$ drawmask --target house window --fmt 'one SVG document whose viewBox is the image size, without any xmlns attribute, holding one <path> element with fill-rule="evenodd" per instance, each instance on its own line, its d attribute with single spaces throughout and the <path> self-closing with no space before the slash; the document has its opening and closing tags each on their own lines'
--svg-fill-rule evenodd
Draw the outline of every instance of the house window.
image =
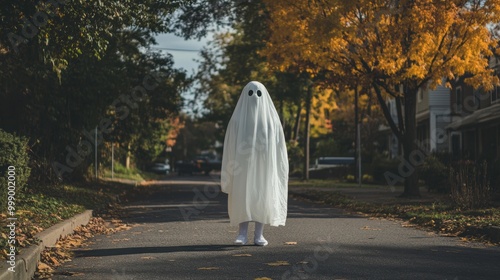
<svg viewBox="0 0 500 280">
<path fill-rule="evenodd" d="M 423 93 L 422 89 L 419 89 L 417 95 L 417 99 L 419 103 L 423 100 Z"/>
<path fill-rule="evenodd" d="M 455 103 L 456 107 L 455 108 L 455 112 L 461 112 L 462 110 L 463 102 L 463 98 L 462 89 L 460 86 L 455 89 Z"/>
<path fill-rule="evenodd" d="M 491 92 L 490 97 L 491 95 L 491 103 L 494 103 L 499 102 L 500 98 L 500 91 L 499 86 L 495 86 L 495 87 Z"/>
</svg>

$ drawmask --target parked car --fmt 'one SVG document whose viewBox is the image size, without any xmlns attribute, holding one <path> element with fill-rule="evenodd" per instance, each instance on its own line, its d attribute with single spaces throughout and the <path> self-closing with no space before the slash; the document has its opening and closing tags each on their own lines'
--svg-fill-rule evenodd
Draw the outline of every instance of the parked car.
<svg viewBox="0 0 500 280">
<path fill-rule="evenodd" d="M 155 173 L 164 174 L 169 174 L 170 172 L 170 165 L 166 163 L 159 162 L 155 162 L 151 167 L 151 171 Z"/>
<path fill-rule="evenodd" d="M 197 156 L 191 160 L 180 161 L 176 161 L 175 168 L 179 175 L 186 174 L 202 173 L 207 175 L 213 170 L 220 170 L 221 166 L 221 160 L 210 160 L 209 158 L 202 156 Z"/>
</svg>

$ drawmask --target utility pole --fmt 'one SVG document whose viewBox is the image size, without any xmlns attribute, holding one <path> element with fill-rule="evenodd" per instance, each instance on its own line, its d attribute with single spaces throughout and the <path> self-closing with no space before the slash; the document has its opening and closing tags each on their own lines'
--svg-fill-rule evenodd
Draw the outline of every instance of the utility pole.
<svg viewBox="0 0 500 280">
<path fill-rule="evenodd" d="M 98 147 L 97 140 L 98 128 L 96 125 L 95 132 L 95 179 L 97 182 L 98 178 L 98 158 L 97 160 L 98 152 Z"/>
<path fill-rule="evenodd" d="M 304 151 L 304 157 L 305 155 L 303 173 L 304 174 L 303 179 L 308 181 L 309 177 L 309 168 L 310 154 L 309 150 L 310 146 L 310 113 L 311 109 L 312 89 L 312 84 L 309 84 L 307 89 L 306 106 L 305 136 Z"/>
<path fill-rule="evenodd" d="M 358 87 L 356 84 L 355 91 L 355 130 L 356 128 L 355 136 L 355 164 L 356 162 L 355 172 L 357 175 L 357 181 L 359 186 L 361 186 L 362 177 L 361 168 L 361 141 L 360 132 L 359 111 L 359 92 Z"/>
<path fill-rule="evenodd" d="M 113 180 L 114 178 L 114 142 L 112 142 L 112 149 L 111 153 L 112 151 L 111 167 L 111 176 Z"/>
</svg>

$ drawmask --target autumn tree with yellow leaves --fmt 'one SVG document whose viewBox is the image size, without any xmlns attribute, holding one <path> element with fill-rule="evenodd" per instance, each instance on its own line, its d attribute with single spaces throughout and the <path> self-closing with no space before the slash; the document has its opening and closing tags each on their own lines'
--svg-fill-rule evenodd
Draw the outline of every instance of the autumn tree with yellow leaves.
<svg viewBox="0 0 500 280">
<path fill-rule="evenodd" d="M 263 53 L 274 66 L 282 70 L 298 67 L 312 75 L 328 73 L 333 83 L 349 84 L 352 88 L 358 86 L 371 87 L 375 92 L 381 108 L 393 132 L 403 146 L 403 163 L 413 165 L 424 159 L 416 141 L 416 98 L 419 89 L 433 88 L 442 83 L 447 84 L 467 74 L 466 82 L 477 88 L 490 89 L 499 81 L 488 66 L 488 60 L 494 53 L 497 43 L 492 34 L 493 23 L 500 22 L 500 0 L 467 1 L 415 0 L 349 0 L 265 0 L 270 16 L 271 36 Z M 416 172 L 412 170 L 402 170 L 397 176 L 404 177 L 405 188 L 402 196 L 420 196 Z M 386 104 L 388 98 L 395 99 L 397 105 L 398 121 L 392 119 Z"/>
</svg>

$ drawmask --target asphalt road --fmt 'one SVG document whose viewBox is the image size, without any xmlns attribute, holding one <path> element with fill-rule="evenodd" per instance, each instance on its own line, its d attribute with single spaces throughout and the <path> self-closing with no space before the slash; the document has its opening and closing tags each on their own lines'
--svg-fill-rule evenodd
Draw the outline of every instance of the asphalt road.
<svg viewBox="0 0 500 280">
<path fill-rule="evenodd" d="M 368 218 L 319 205 L 290 199 L 287 226 L 278 228 L 266 226 L 263 232 L 270 244 L 264 247 L 232 245 L 237 228 L 229 225 L 226 206 L 227 196 L 219 191 L 216 178 L 195 176 L 173 178 L 156 183 L 159 190 L 126 205 L 125 222 L 133 224 L 132 229 L 107 236 L 97 236 L 89 240 L 84 248 L 75 249 L 75 259 L 58 268 L 53 279 L 121 279 L 252 279 L 263 277 L 270 279 L 455 279 L 500 279 L 500 248 L 487 246 L 477 243 L 465 243 L 454 237 L 443 237 L 403 225 L 399 222 Z M 249 237 L 253 241 L 253 224 L 251 224 Z"/>
</svg>

